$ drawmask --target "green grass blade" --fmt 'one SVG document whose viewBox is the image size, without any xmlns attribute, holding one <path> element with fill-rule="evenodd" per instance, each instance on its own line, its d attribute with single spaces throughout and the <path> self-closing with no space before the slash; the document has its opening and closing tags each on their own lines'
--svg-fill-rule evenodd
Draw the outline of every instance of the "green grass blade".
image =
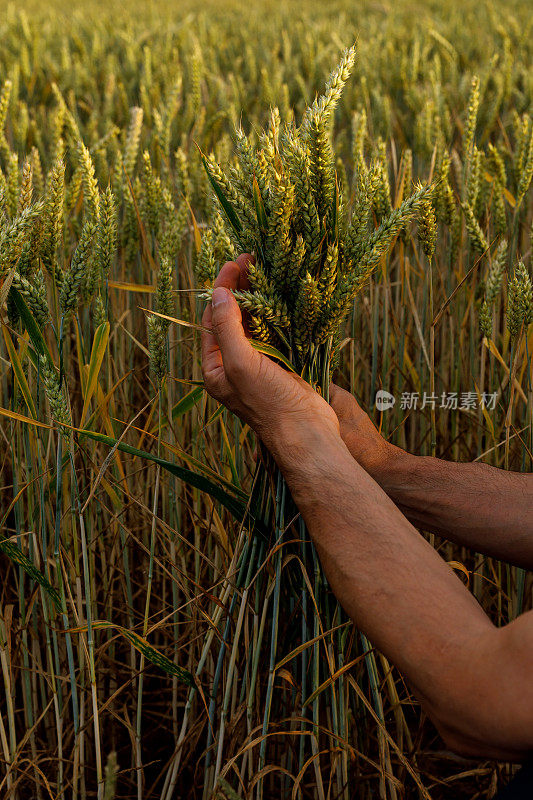
<svg viewBox="0 0 533 800">
<path fill-rule="evenodd" d="M 35 407 L 18 354 L 15 348 L 8 329 L 3 323 L 2 330 L 6 346 L 14 373 L 18 384 L 32 418 L 37 420 L 37 415 Z"/>
<path fill-rule="evenodd" d="M 48 580 L 34 565 L 16 544 L 12 541 L 8 539 L 0 539 L 0 550 L 12 561 L 20 566 L 25 571 L 27 575 L 42 587 L 52 600 L 57 609 L 61 610 L 61 604 L 59 595 L 56 589 L 52 586 Z"/>
<path fill-rule="evenodd" d="M 250 339 L 249 342 L 254 348 L 254 349 L 271 358 L 281 361 L 291 372 L 296 373 L 294 366 L 291 363 L 278 349 L 273 346 L 256 340 Z"/>
<path fill-rule="evenodd" d="M 176 404 L 172 410 L 172 418 L 173 420 L 187 412 L 199 401 L 202 396 L 204 390 L 203 386 L 198 386 L 193 389 L 187 394 Z"/>
<path fill-rule="evenodd" d="M 29 353 L 35 366 L 38 366 L 38 355 L 45 355 L 51 363 L 53 363 L 51 355 L 40 328 L 22 296 L 18 290 L 12 287 L 10 296 L 12 297 L 20 317 L 29 335 L 34 348 L 35 352 L 29 349 Z"/>
<path fill-rule="evenodd" d="M 95 332 L 91 353 L 85 394 L 83 408 L 80 425 L 83 425 L 89 406 L 91 400 L 95 390 L 98 376 L 104 356 L 109 336 L 110 326 L 108 320 L 99 326 Z"/>
<path fill-rule="evenodd" d="M 239 236 L 242 230 L 242 225 L 234 209 L 227 199 L 221 187 L 210 171 L 208 161 L 202 153 L 202 161 L 209 180 L 216 195 L 225 213 L 237 236 Z"/>
<path fill-rule="evenodd" d="M 213 499 L 219 502 L 239 521 L 243 521 L 246 511 L 246 502 L 249 497 L 236 486 L 234 492 L 236 496 L 232 497 L 226 489 L 210 480 L 201 474 L 175 464 L 150 453 L 141 450 L 100 433 L 82 429 L 76 429 L 80 437 L 84 436 L 103 443 L 140 458 L 154 462 L 189 485 L 206 493 Z"/>
<path fill-rule="evenodd" d="M 146 641 L 147 640 L 135 632 L 115 623 L 103 621 L 92 621 L 92 629 L 113 629 L 128 640 L 135 648 L 139 652 L 148 660 L 167 674 L 174 676 L 184 683 L 189 686 L 194 686 L 194 676 L 187 670 L 178 666 L 166 656 Z M 87 632 L 87 626 L 79 626 L 79 627 L 68 629 L 70 634 Z"/>
</svg>

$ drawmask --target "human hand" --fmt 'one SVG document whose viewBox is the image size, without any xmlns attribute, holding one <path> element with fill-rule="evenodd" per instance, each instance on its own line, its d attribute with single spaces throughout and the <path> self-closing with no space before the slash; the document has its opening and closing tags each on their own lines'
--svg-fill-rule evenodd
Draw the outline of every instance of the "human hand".
<svg viewBox="0 0 533 800">
<path fill-rule="evenodd" d="M 360 407 L 353 395 L 334 384 L 330 385 L 330 403 L 338 418 L 341 436 L 352 456 L 375 480 L 383 486 L 386 482 L 387 475 L 393 462 L 399 457 L 405 455 L 404 451 L 388 442 L 383 438 L 369 417 Z"/>
<path fill-rule="evenodd" d="M 241 311 L 230 290 L 248 288 L 246 272 L 251 256 L 243 253 L 235 262 L 225 263 L 216 279 L 211 303 L 204 312 L 202 323 L 209 332 L 202 333 L 202 367 L 205 385 L 210 395 L 229 408 L 253 429 L 272 453 L 278 462 L 302 457 L 321 436 L 339 438 L 339 423 L 333 409 L 301 378 L 289 372 L 253 348 L 246 337 Z"/>
</svg>

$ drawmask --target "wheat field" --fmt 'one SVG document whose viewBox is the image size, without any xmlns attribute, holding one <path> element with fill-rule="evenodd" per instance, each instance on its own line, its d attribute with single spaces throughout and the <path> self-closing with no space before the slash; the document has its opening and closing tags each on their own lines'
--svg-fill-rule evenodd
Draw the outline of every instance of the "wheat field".
<svg viewBox="0 0 533 800">
<path fill-rule="evenodd" d="M 412 452 L 530 472 L 533 466 L 533 188 L 533 21 L 528 1 L 374 2 L 181 2 L 29 2 L 4 4 L 0 18 L 0 554 L 0 797 L 11 800 L 216 799 L 408 800 L 489 799 L 513 774 L 514 766 L 462 759 L 447 751 L 398 672 L 347 619 L 326 585 L 313 547 L 278 477 L 248 428 L 208 396 L 202 386 L 198 327 L 215 273 L 245 248 L 262 256 L 249 296 L 240 297 L 259 345 L 325 392 L 330 377 L 352 391 L 386 438 Z M 427 535 L 497 625 L 533 607 L 530 574 Z M 283 283 L 279 267 L 300 258 L 293 283 Z M 374 399 L 381 390 L 394 398 L 393 406 L 380 411 Z"/>
</svg>

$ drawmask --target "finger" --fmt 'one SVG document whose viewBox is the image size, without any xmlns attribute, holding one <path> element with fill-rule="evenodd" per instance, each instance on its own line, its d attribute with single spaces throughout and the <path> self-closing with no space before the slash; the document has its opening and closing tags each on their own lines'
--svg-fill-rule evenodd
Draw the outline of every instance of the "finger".
<svg viewBox="0 0 533 800">
<path fill-rule="evenodd" d="M 229 261 L 224 264 L 216 278 L 214 283 L 214 287 L 225 287 L 229 289 L 237 289 L 239 285 L 240 275 L 241 274 L 239 265 L 234 261 Z"/>
<path fill-rule="evenodd" d="M 211 303 L 208 303 L 205 308 L 202 317 L 201 323 L 203 328 L 207 328 L 207 329 L 211 330 L 212 326 L 212 310 Z"/>
<path fill-rule="evenodd" d="M 255 264 L 255 257 L 247 253 L 243 253 L 237 257 L 236 262 L 240 270 L 238 289 L 242 291 L 250 288 L 250 283 L 248 279 L 248 266 L 250 263 Z"/>
<path fill-rule="evenodd" d="M 223 368 L 223 364 L 221 352 L 215 335 L 212 331 L 212 309 L 211 304 L 208 304 L 202 317 L 202 323 L 203 329 L 201 339 L 202 369 L 206 376 L 218 370 Z"/>
<path fill-rule="evenodd" d="M 335 384 L 331 383 L 329 391 L 329 401 L 339 420 L 346 419 L 354 416 L 358 409 L 357 401 L 355 399 L 352 395 Z"/>
<path fill-rule="evenodd" d="M 233 295 L 224 287 L 218 287 L 213 291 L 212 302 L 212 328 L 221 351 L 224 367 L 228 374 L 244 368 L 254 360 L 256 353 L 247 340 L 242 323 L 242 317 L 240 309 Z"/>
<path fill-rule="evenodd" d="M 223 363 L 218 342 L 214 333 L 202 333 L 202 367 L 205 375 L 219 370 L 223 367 Z M 223 287 L 231 289 L 236 289 L 239 285 L 241 278 L 241 268 L 237 262 L 229 261 L 224 264 L 219 273 L 214 283 L 214 287 Z M 212 307 L 209 303 L 204 312 L 202 319 L 203 328 L 212 329 Z M 239 256 L 242 265 L 244 260 Z M 242 254 L 246 256 L 249 254 Z"/>
</svg>

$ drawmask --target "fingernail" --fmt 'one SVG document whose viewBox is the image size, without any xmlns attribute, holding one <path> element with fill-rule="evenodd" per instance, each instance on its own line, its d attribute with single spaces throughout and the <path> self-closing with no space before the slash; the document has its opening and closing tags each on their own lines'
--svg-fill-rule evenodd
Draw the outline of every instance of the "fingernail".
<svg viewBox="0 0 533 800">
<path fill-rule="evenodd" d="M 212 296 L 212 307 L 216 308 L 226 303 L 228 299 L 228 294 L 227 290 L 223 287 L 218 287 L 214 289 Z"/>
</svg>

